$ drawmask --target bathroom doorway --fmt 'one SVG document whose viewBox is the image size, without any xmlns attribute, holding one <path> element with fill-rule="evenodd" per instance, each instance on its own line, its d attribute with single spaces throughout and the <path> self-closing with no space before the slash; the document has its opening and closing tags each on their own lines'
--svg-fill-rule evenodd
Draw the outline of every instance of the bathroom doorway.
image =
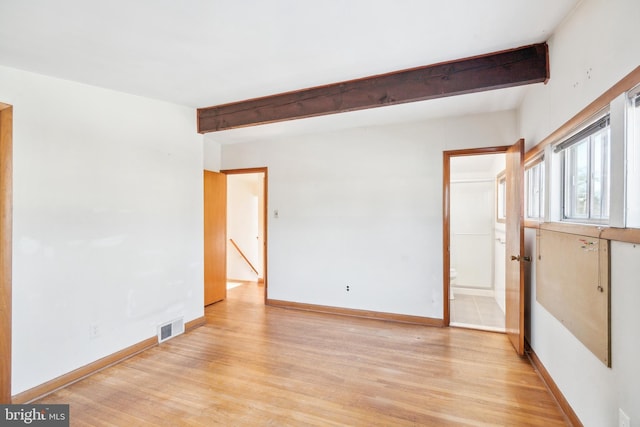
<svg viewBox="0 0 640 427">
<path fill-rule="evenodd" d="M 451 326 L 464 327 L 501 332 L 505 332 L 505 259 L 504 186 L 505 153 L 489 153 L 450 157 L 449 198 L 449 310 Z"/>
</svg>

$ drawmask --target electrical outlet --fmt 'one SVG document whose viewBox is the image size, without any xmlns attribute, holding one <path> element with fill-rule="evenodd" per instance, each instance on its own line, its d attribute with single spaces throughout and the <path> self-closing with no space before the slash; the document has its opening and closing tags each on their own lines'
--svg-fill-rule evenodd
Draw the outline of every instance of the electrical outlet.
<svg viewBox="0 0 640 427">
<path fill-rule="evenodd" d="M 95 338 L 99 336 L 100 334 L 100 329 L 98 324 L 96 323 L 91 323 L 90 328 L 90 333 L 89 331 L 90 338 Z"/>
<path fill-rule="evenodd" d="M 348 284 L 346 287 L 346 291 L 349 292 L 350 291 L 350 287 Z"/>
<path fill-rule="evenodd" d="M 631 427 L 631 422 L 629 417 L 620 407 L 619 409 L 619 421 L 618 426 L 621 427 Z"/>
</svg>

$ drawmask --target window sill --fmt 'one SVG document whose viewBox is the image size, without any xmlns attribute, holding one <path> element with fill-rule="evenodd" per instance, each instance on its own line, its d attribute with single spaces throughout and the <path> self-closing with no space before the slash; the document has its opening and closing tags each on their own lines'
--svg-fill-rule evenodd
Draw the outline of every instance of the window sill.
<svg viewBox="0 0 640 427">
<path fill-rule="evenodd" d="M 602 225 L 592 224 L 582 224 L 559 222 L 538 222 L 529 220 L 525 222 L 525 228 L 537 228 L 552 231 L 574 234 L 615 241 L 640 244 L 640 229 L 634 228 L 619 228 Z"/>
</svg>

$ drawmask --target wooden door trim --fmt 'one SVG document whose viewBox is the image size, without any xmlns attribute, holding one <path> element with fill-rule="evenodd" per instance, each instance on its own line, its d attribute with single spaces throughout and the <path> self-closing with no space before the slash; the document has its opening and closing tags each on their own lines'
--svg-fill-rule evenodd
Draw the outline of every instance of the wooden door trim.
<svg viewBox="0 0 640 427">
<path fill-rule="evenodd" d="M 506 153 L 510 146 L 496 146 L 490 147 L 465 149 L 445 151 L 443 153 L 443 326 L 450 326 L 449 290 L 450 274 L 450 254 L 449 250 L 450 242 L 450 162 L 452 157 Z"/>
<path fill-rule="evenodd" d="M 219 171 L 227 175 L 241 174 L 264 173 L 263 198 L 263 212 L 262 212 L 264 224 L 264 235 L 263 261 L 264 296 L 263 297 L 263 301 L 266 306 L 268 298 L 268 279 L 267 273 L 268 269 L 267 265 L 268 255 L 268 179 L 268 167 L 258 167 L 254 168 L 227 169 Z"/>
<path fill-rule="evenodd" d="M 12 145 L 13 123 L 13 111 L 12 106 L 0 103 L 0 240 L 0 379 L 0 404 L 11 404 L 12 342 L 12 209 Z"/>
</svg>

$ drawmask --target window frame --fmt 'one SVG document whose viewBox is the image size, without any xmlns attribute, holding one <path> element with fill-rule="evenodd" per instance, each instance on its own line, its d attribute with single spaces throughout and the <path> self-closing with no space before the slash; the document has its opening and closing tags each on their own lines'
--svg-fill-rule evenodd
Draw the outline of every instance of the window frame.
<svg viewBox="0 0 640 427">
<path fill-rule="evenodd" d="M 624 177 L 626 188 L 626 192 L 624 212 L 625 226 L 636 229 L 640 228 L 640 84 L 627 91 L 627 104 L 625 110 L 625 118 L 627 122 L 627 131 L 625 141 L 625 164 L 626 168 Z"/>
<path fill-rule="evenodd" d="M 531 161 L 525 164 L 524 171 L 525 190 L 524 201 L 524 216 L 525 220 L 529 221 L 544 222 L 546 215 L 546 193 L 545 189 L 547 177 L 546 173 L 545 158 L 543 154 L 536 157 Z M 532 204 L 534 188 L 532 188 L 532 181 L 531 176 L 536 168 L 537 186 L 538 193 L 537 197 L 537 215 L 531 215 Z"/>
<path fill-rule="evenodd" d="M 546 181 L 545 186 L 546 199 L 545 203 L 546 217 L 544 222 L 525 221 L 525 227 L 544 228 L 559 231 L 570 232 L 613 240 L 640 244 L 640 220 L 635 223 L 628 223 L 627 208 L 629 204 L 629 196 L 633 190 L 628 188 L 627 175 L 629 116 L 630 93 L 640 90 L 640 66 L 637 66 L 578 112 L 527 150 L 525 154 L 525 163 L 545 152 Z M 608 224 L 572 223 L 561 219 L 561 163 L 559 157 L 553 151 L 554 146 L 571 135 L 585 123 L 589 122 L 601 111 L 609 110 L 611 114 L 611 146 L 610 216 Z"/>
<path fill-rule="evenodd" d="M 611 124 L 609 108 L 600 112 L 577 131 L 565 138 L 554 146 L 554 152 L 559 158 L 561 167 L 560 182 L 560 221 L 600 225 L 608 225 L 611 218 Z M 579 215 L 576 200 L 577 196 L 575 190 L 576 184 L 568 184 L 570 179 L 575 181 L 578 172 L 576 170 L 577 150 L 584 147 L 586 151 L 586 165 L 585 196 L 584 205 L 585 211 L 584 215 Z M 606 199 L 606 205 L 601 205 L 600 216 L 594 212 L 593 205 L 595 191 L 594 174 L 596 156 L 594 152 L 599 140 L 604 141 L 606 158 L 601 157 L 600 165 L 603 178 L 600 183 L 599 188 L 600 200 Z M 602 137 L 604 130 L 606 137 Z"/>
</svg>

